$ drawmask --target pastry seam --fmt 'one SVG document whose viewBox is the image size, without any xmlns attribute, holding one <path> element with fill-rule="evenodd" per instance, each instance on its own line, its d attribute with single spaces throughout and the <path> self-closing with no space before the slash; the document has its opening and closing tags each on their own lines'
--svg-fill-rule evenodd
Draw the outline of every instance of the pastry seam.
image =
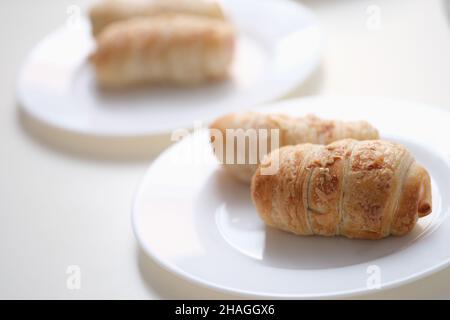
<svg viewBox="0 0 450 320">
<path fill-rule="evenodd" d="M 345 217 L 343 206 L 345 196 L 346 178 L 351 162 L 353 154 L 353 152 L 356 146 L 356 141 L 352 141 L 351 145 L 349 149 L 345 151 L 344 158 L 344 163 L 342 169 L 342 179 L 341 192 L 339 200 L 339 206 L 338 210 L 339 218 L 339 222 L 336 229 L 336 235 L 341 235 L 341 228 Z M 348 152 L 350 152 L 348 156 L 347 155 Z"/>
</svg>

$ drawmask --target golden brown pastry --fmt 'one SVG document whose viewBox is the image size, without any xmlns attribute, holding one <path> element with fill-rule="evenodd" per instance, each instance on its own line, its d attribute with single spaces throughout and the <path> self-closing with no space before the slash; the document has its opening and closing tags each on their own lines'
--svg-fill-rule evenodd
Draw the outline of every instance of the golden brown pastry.
<svg viewBox="0 0 450 320">
<path fill-rule="evenodd" d="M 335 142 L 327 146 L 308 144 L 293 146 L 287 146 L 273 152 L 264 160 L 252 179 L 251 190 L 253 201 L 260 215 L 267 225 L 300 235 L 317 235 L 330 236 L 341 235 L 349 238 L 378 239 L 391 235 L 404 235 L 414 227 L 418 218 L 428 215 L 432 210 L 430 177 L 425 169 L 415 161 L 407 149 L 400 145 L 382 140 L 360 141 L 347 139 Z M 274 175 L 262 175 L 263 168 L 271 165 L 273 161 L 278 161 L 278 169 Z"/>
<path fill-rule="evenodd" d="M 232 60 L 234 43 L 233 28 L 228 22 L 214 19 L 175 14 L 167 14 L 150 18 L 135 18 L 111 24 L 97 38 L 97 51 L 90 57 L 95 69 L 98 83 L 103 87 L 118 88 L 143 83 L 168 83 L 184 85 L 195 84 L 222 79 L 227 76 L 228 68 Z"/>
<path fill-rule="evenodd" d="M 221 117 L 216 120 L 210 125 L 211 137 L 215 153 L 219 160 L 232 175 L 242 181 L 250 183 L 252 177 L 257 168 L 261 158 L 272 150 L 282 146 L 304 143 L 328 144 L 334 141 L 346 138 L 351 138 L 359 140 L 378 139 L 379 137 L 377 130 L 365 121 L 347 122 L 321 119 L 312 115 L 304 117 L 291 117 L 286 115 L 276 114 L 267 114 L 252 112 L 246 112 L 238 114 L 229 114 Z M 258 146 L 257 153 L 247 142 L 243 148 L 238 148 L 236 141 L 232 136 L 227 137 L 227 129 L 242 129 L 249 133 L 248 129 L 269 129 L 268 134 L 266 139 L 258 130 L 256 136 L 258 141 L 254 145 Z M 231 148 L 227 151 L 227 144 L 234 140 L 234 162 L 232 158 Z M 267 146 L 267 152 L 259 148 L 260 141 Z M 271 129 L 278 129 L 278 137 L 272 135 Z M 242 163 L 237 162 L 238 157 L 246 161 Z M 249 150 L 253 150 L 252 155 L 252 159 Z M 238 131 L 232 131 L 238 135 Z"/>
<path fill-rule="evenodd" d="M 108 25 L 114 22 L 125 20 L 135 17 L 149 17 L 161 14 L 170 13 L 180 13 L 196 15 L 219 19 L 225 19 L 219 4 L 215 1 L 207 0 L 104 0 L 95 4 L 90 11 L 90 18 L 92 26 L 92 31 L 95 37 Z"/>
</svg>

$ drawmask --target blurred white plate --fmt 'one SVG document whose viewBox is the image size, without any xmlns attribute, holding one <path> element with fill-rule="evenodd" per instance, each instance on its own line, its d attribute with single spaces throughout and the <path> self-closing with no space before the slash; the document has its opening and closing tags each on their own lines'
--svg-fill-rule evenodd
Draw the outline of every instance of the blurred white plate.
<svg viewBox="0 0 450 320">
<path fill-rule="evenodd" d="M 450 114 L 433 108 L 403 101 L 372 98 L 312 98 L 288 101 L 260 109 L 266 111 L 279 111 L 294 115 L 313 113 L 328 118 L 368 120 L 380 130 L 382 137 L 403 143 L 428 170 L 432 178 L 433 198 L 433 213 L 420 221 L 414 230 L 405 236 L 374 241 L 319 237 L 302 237 L 265 227 L 251 203 L 249 187 L 234 180 L 225 174 L 211 152 L 206 129 L 190 135 L 164 152 L 151 166 L 144 178 L 134 200 L 132 216 L 134 230 L 141 247 L 162 266 L 186 279 L 214 289 L 254 297 L 293 298 L 311 298 L 349 296 L 388 288 L 409 282 L 443 268 L 450 263 L 450 222 L 449 218 L 450 198 L 447 194 L 450 189 L 450 142 L 447 138 L 450 134 Z M 382 289 L 373 289 L 378 279 Z"/>
<path fill-rule="evenodd" d="M 77 25 L 64 27 L 48 35 L 32 51 L 19 74 L 18 91 L 19 101 L 25 110 L 40 120 L 59 127 L 83 133 L 102 135 L 139 135 L 160 133 L 183 127 L 193 127 L 196 121 L 207 120 L 227 112 L 253 106 L 282 96 L 298 86 L 316 67 L 320 59 L 321 37 L 315 16 L 302 5 L 286 0 L 228 0 L 223 2 L 227 13 L 237 28 L 237 48 L 230 79 L 222 83 L 192 88 L 142 88 L 124 92 L 106 92 L 96 88 L 94 72 L 86 60 L 94 46 L 88 22 L 83 20 Z"/>
</svg>

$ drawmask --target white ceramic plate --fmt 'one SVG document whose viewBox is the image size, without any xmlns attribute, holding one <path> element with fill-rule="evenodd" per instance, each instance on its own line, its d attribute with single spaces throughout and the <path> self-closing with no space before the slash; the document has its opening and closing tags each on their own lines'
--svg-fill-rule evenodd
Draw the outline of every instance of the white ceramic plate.
<svg viewBox="0 0 450 320">
<path fill-rule="evenodd" d="M 94 47 L 88 22 L 83 21 L 76 27 L 64 27 L 50 34 L 35 47 L 26 61 L 20 73 L 18 85 L 18 98 L 25 110 L 42 121 L 47 122 L 55 126 L 83 133 L 116 136 L 154 134 L 185 127 L 192 127 L 196 121 L 210 119 L 226 112 L 250 107 L 282 96 L 299 85 L 319 63 L 321 44 L 321 36 L 315 16 L 302 5 L 286 0 L 225 0 L 224 9 L 237 28 L 237 44 L 235 60 L 232 66 L 230 79 L 222 83 L 192 88 L 142 88 L 124 92 L 105 92 L 96 87 L 94 73 L 86 59 Z"/>
<path fill-rule="evenodd" d="M 162 266 L 187 279 L 214 289 L 255 297 L 290 298 L 313 298 L 347 296 L 370 292 L 378 278 L 383 289 L 409 282 L 446 267 L 450 260 L 450 221 L 448 217 L 450 205 L 450 170 L 449 113 L 429 107 L 402 101 L 372 98 L 312 98 L 284 102 L 260 109 L 266 111 L 278 111 L 293 115 L 301 115 L 313 112 L 319 116 L 346 120 L 367 119 L 380 130 L 382 137 L 403 143 L 428 170 L 432 178 L 433 198 L 433 213 L 422 219 L 411 233 L 402 237 L 392 237 L 378 241 L 350 240 L 345 238 L 301 237 L 264 227 L 251 203 L 249 187 L 233 180 L 220 168 L 210 149 L 206 130 L 202 130 L 181 140 L 166 151 L 151 165 L 135 197 L 132 216 L 134 230 L 141 247 Z"/>
</svg>

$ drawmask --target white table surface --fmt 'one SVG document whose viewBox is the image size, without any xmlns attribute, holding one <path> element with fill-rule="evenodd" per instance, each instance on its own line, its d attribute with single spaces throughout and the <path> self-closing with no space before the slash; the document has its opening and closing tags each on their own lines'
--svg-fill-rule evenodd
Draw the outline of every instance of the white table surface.
<svg viewBox="0 0 450 320">
<path fill-rule="evenodd" d="M 89 1 L 63 0 L 42 0 L 35 2 L 17 0 L 0 2 L 0 139 L 0 298 L 55 298 L 59 299 L 126 298 L 237 298 L 191 284 L 160 268 L 140 251 L 132 233 L 130 222 L 130 206 L 133 193 L 141 177 L 157 154 L 170 143 L 167 136 L 132 139 L 110 139 L 81 136 L 51 128 L 34 120 L 19 111 L 15 97 L 15 83 L 18 67 L 32 46 L 46 34 L 66 21 L 68 7 L 73 4 L 85 8 Z M 436 0 L 302 0 L 318 15 L 327 36 L 327 42 L 321 67 L 304 85 L 288 96 L 323 95 L 376 95 L 406 98 L 450 109 L 450 37 L 445 2 Z M 426 278 L 398 288 L 359 297 L 364 298 L 427 298 L 450 299 L 450 268 Z M 78 265 L 81 270 L 81 289 L 68 290 L 66 269 L 70 265 Z M 374 5 L 382 11 L 380 29 L 367 28 L 367 7 Z"/>
</svg>

